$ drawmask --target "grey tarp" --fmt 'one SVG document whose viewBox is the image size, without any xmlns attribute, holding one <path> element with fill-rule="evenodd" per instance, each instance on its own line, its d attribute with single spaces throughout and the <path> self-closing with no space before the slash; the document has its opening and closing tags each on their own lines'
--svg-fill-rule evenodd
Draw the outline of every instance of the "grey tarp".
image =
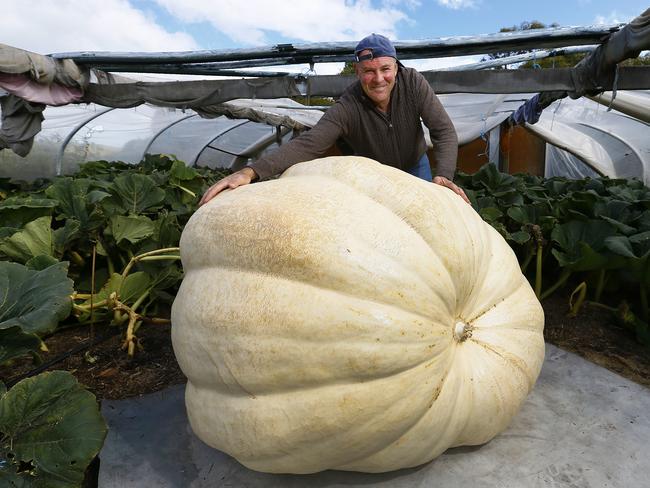
<svg viewBox="0 0 650 488">
<path fill-rule="evenodd" d="M 569 94 L 573 98 L 577 98 L 586 94 L 592 95 L 604 91 L 603 85 L 612 85 L 615 91 L 616 64 L 626 59 L 638 57 L 642 50 L 650 49 L 650 8 L 613 34 L 593 52 L 579 63 L 574 71 L 576 79 L 576 90 Z"/>
<path fill-rule="evenodd" d="M 38 104 L 33 104 L 13 95 L 0 96 L 0 103 L 2 114 L 2 124 L 0 127 L 0 149 L 9 148 L 18 155 L 23 157 L 27 155 L 32 148 L 34 137 L 41 129 L 41 123 L 43 119 L 43 111 L 46 105 Z"/>
<path fill-rule="evenodd" d="M 307 107 L 291 99 L 284 98 L 271 100 L 249 99 L 238 99 L 229 101 L 222 104 L 206 107 L 202 111 L 202 115 L 214 117 L 224 115 L 231 118 L 244 119 L 276 126 L 284 126 L 296 130 L 302 130 L 313 127 L 321 118 L 323 111 L 317 108 Z"/>
<path fill-rule="evenodd" d="M 639 57 L 640 52 L 650 48 L 650 8 L 620 30 L 614 33 L 593 51 L 576 65 L 571 71 L 574 81 L 574 89 L 568 90 L 559 89 L 553 93 L 540 93 L 539 100 L 533 98 L 521 107 L 520 113 L 532 113 L 537 114 L 537 118 L 516 117 L 516 112 L 511 119 L 516 123 L 535 124 L 542 110 L 547 107 L 553 102 L 568 96 L 574 99 L 587 95 L 593 96 L 607 90 L 613 90 L 612 98 L 615 99 L 617 89 L 626 89 L 630 88 L 620 83 L 620 74 L 622 69 L 618 68 L 618 63 L 627 59 Z M 636 88 L 648 88 L 650 78 L 646 78 L 645 85 Z"/>
<path fill-rule="evenodd" d="M 57 83 L 65 86 L 83 88 L 88 82 L 87 70 L 80 69 L 72 60 L 59 60 L 6 45 L 0 43 L 0 72 L 12 74 L 26 74 L 36 82 L 44 84 L 52 84 Z M 0 95 L 0 103 L 2 110 L 2 116 L 0 128 L 0 149 L 9 148 L 21 157 L 28 154 L 33 144 L 33 138 L 41 129 L 42 115 L 45 105 L 27 102 L 15 95 Z"/>
<path fill-rule="evenodd" d="M 4 44 L 0 44 L 0 72 L 7 73 L 28 73 L 30 77 L 35 81 L 48 84 L 55 83 L 59 83 L 66 86 L 83 88 L 88 83 L 88 71 L 79 67 L 75 62 L 69 59 L 54 59 L 50 57 L 16 48 Z"/>
<path fill-rule="evenodd" d="M 148 103 L 159 106 L 200 109 L 209 105 L 215 105 L 238 98 L 279 98 L 301 95 L 292 77 L 265 79 L 215 80 L 150 83 L 144 82 L 104 85 L 90 84 L 86 89 L 83 101 L 113 107 L 126 108 Z M 496 93 L 562 91 L 579 91 L 585 88 L 576 85 L 572 68 L 537 70 L 505 70 L 466 72 L 428 72 L 422 73 L 438 94 L 449 93 Z M 337 97 L 354 81 L 355 76 L 326 75 L 309 77 L 309 91 L 310 95 Z M 618 86 L 622 89 L 638 89 L 647 88 L 650 71 L 647 67 L 620 68 Z M 603 82 L 603 89 L 612 89 L 611 83 Z"/>
</svg>

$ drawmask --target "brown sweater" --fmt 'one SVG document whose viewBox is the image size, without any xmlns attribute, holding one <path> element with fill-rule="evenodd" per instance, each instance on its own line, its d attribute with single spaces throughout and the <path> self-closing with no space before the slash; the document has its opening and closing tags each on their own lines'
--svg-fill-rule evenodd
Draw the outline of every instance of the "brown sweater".
<svg viewBox="0 0 650 488">
<path fill-rule="evenodd" d="M 448 115 L 433 90 L 423 76 L 413 69 L 401 66 L 391 94 L 389 112 L 385 114 L 378 110 L 363 91 L 359 80 L 350 86 L 333 106 L 329 108 L 314 127 L 270 154 L 249 165 L 262 180 L 281 173 L 294 164 L 320 157 L 341 137 L 354 151 L 355 155 L 368 157 L 387 165 L 406 170 L 417 162 L 427 150 L 420 117 L 429 130 L 434 149 L 437 175 L 452 179 L 456 165 L 458 142 L 456 132 Z"/>
</svg>

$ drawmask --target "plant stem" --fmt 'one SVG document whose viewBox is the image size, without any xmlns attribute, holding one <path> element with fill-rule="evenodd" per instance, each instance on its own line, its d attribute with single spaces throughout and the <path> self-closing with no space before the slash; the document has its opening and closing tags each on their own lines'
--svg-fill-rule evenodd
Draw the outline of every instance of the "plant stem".
<svg viewBox="0 0 650 488">
<path fill-rule="evenodd" d="M 596 288 L 594 298 L 596 302 L 599 302 L 601 297 L 604 286 L 605 280 L 606 270 L 607 269 L 603 268 L 599 270 L 598 279 Z"/>
<path fill-rule="evenodd" d="M 142 321 L 146 323 L 157 325 L 166 325 L 171 324 L 171 320 L 170 319 L 158 318 L 151 318 L 141 317 Z"/>
<path fill-rule="evenodd" d="M 612 307 L 611 307 L 601 303 L 593 301 L 585 301 L 584 304 L 587 305 L 592 306 L 606 310 L 613 313 L 617 313 L 619 309 Z"/>
<path fill-rule="evenodd" d="M 88 311 L 93 309 L 94 308 L 99 308 L 107 305 L 110 299 L 106 299 L 94 304 L 84 305 L 73 304 L 73 308 L 76 310 L 81 311 Z"/>
<path fill-rule="evenodd" d="M 571 294 L 569 301 L 570 309 L 569 316 L 574 317 L 578 314 L 581 307 L 584 302 L 586 296 L 587 288 L 587 284 L 583 280 L 576 288 Z M 575 303 L 573 303 L 573 299 L 577 292 L 578 297 Z"/>
<path fill-rule="evenodd" d="M 571 275 L 571 270 L 567 268 L 564 268 L 559 278 L 556 283 L 549 288 L 543 293 L 541 295 L 539 299 L 542 300 L 546 298 L 563 285 Z"/>
<path fill-rule="evenodd" d="M 527 268 L 534 254 L 533 251 L 532 245 L 528 244 L 526 247 L 527 253 L 526 251 L 526 256 L 521 265 L 521 270 L 522 274 L 525 274 Z"/>
<path fill-rule="evenodd" d="M 535 295 L 540 298 L 542 287 L 542 244 L 539 240 L 537 246 L 536 267 L 535 290 Z"/>
<path fill-rule="evenodd" d="M 109 277 L 113 275 L 115 272 L 115 267 L 112 261 L 109 256 L 106 256 L 107 264 L 108 269 Z"/>
<path fill-rule="evenodd" d="M 155 256 L 145 257 L 138 260 L 140 261 L 147 261 L 168 260 L 179 260 L 181 259 L 180 255 L 171 255 L 167 256 Z"/>
<path fill-rule="evenodd" d="M 92 293 L 90 294 L 85 294 L 74 292 L 73 293 L 71 296 L 71 297 L 73 300 L 77 299 L 81 299 L 86 300 L 91 298 L 92 297 Z"/>
<path fill-rule="evenodd" d="M 180 185 L 176 184 L 177 185 L 173 185 L 185 192 L 194 198 L 196 198 L 196 194 L 190 190 Z"/>
<path fill-rule="evenodd" d="M 132 304 L 131 309 L 135 312 L 137 308 L 141 305 L 144 300 L 149 294 L 151 290 L 150 289 L 146 291 Z"/>
<path fill-rule="evenodd" d="M 177 247 L 170 247 L 156 250 L 148 252 L 135 256 L 133 256 L 122 272 L 122 279 L 126 278 L 131 269 L 136 263 L 144 258 L 148 258 L 148 257 L 171 252 L 179 252 L 181 248 Z M 179 257 L 176 255 L 164 257 L 170 259 L 176 259 Z"/>
<path fill-rule="evenodd" d="M 647 322 L 648 321 L 650 312 L 648 304 L 648 296 L 646 284 L 642 282 L 640 284 L 640 291 L 641 313 L 642 319 Z"/>
</svg>

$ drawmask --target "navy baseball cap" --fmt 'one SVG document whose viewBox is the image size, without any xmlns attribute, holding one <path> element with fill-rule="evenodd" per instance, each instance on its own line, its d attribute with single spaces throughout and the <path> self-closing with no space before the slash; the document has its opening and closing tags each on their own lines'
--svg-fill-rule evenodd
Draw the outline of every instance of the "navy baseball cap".
<svg viewBox="0 0 650 488">
<path fill-rule="evenodd" d="M 359 62 L 379 57 L 392 57 L 397 59 L 396 51 L 391 41 L 386 37 L 382 35 L 374 33 L 362 39 L 357 45 L 355 49 L 355 58 L 357 62 Z M 370 50 L 370 53 L 359 56 L 359 53 L 365 50 Z"/>
</svg>

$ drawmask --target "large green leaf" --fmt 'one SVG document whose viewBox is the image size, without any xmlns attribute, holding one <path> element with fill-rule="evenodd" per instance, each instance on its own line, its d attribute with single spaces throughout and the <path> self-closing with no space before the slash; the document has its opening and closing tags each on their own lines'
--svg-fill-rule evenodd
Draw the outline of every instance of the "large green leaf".
<svg viewBox="0 0 650 488">
<path fill-rule="evenodd" d="M 3 227 L 8 227 L 21 228 L 26 224 L 41 217 L 51 215 L 57 203 L 55 200 L 36 197 L 28 196 L 15 196 L 8 198 L 0 203 L 0 221 Z"/>
<path fill-rule="evenodd" d="M 146 210 L 159 205 L 165 199 L 165 191 L 157 187 L 153 179 L 149 176 L 138 174 L 128 174 L 116 178 L 112 184 L 113 195 L 118 197 L 120 201 L 121 207 L 126 213 L 139 214 Z"/>
<path fill-rule="evenodd" d="M 0 485 L 5 486 L 22 486 L 38 488 L 66 488 L 79 487 L 83 481 L 86 468 L 102 447 L 107 431 L 106 425 L 99 411 L 95 396 L 83 388 L 69 372 L 55 370 L 21 381 L 0 398 L 0 431 L 2 435 L 0 443 L 0 458 L 6 463 L 0 466 Z"/>
<path fill-rule="evenodd" d="M 59 322 L 68 317 L 71 307 L 71 295 L 73 291 L 73 282 L 67 276 L 67 262 L 58 263 L 42 270 L 32 270 L 18 263 L 0 262 L 0 330 L 18 326 L 26 333 L 43 333 L 53 331 Z"/>
<path fill-rule="evenodd" d="M 97 303 L 109 297 L 114 292 L 118 293 L 118 298 L 124 303 L 130 303 L 138 298 L 151 287 L 152 279 L 146 272 L 138 271 L 140 272 L 131 273 L 123 280 L 121 274 L 113 273 L 108 280 L 102 287 L 100 291 L 93 297 L 93 302 Z M 87 300 L 84 305 L 89 305 L 91 300 Z"/>
<path fill-rule="evenodd" d="M 110 194 L 96 190 L 90 191 L 93 182 L 89 179 L 83 178 L 71 179 L 73 178 L 61 178 L 53 183 L 46 191 L 46 195 L 58 202 L 57 209 L 57 220 L 69 219 L 73 219 L 79 222 L 80 227 L 85 233 L 96 229 L 102 225 L 103 218 L 93 204 L 108 196 Z"/>
<path fill-rule="evenodd" d="M 561 267 L 565 267 L 575 271 L 587 271 L 596 270 L 602 268 L 609 268 L 620 267 L 622 261 L 618 260 L 614 261 L 605 254 L 597 252 L 589 245 L 583 242 L 579 242 L 568 252 L 562 252 L 552 248 L 552 253 L 556 258 Z"/>
<path fill-rule="evenodd" d="M 169 172 L 171 180 L 182 181 L 192 180 L 200 176 L 198 172 L 194 169 L 188 166 L 183 162 L 177 160 L 173 162 Z"/>
<path fill-rule="evenodd" d="M 30 223 L 26 224 L 24 228 L 14 233 L 9 237 L 3 238 L 0 242 L 0 255 L 3 254 L 16 261 L 23 263 L 36 256 L 43 255 L 47 255 L 51 256 L 54 254 L 52 230 L 51 229 L 51 216 L 41 217 Z"/>
<path fill-rule="evenodd" d="M 504 216 L 503 212 L 496 207 L 485 207 L 480 209 L 479 214 L 486 222 L 491 224 L 500 220 Z"/>
<path fill-rule="evenodd" d="M 59 260 L 51 256 L 45 255 L 40 255 L 28 260 L 25 264 L 25 266 L 30 269 L 38 271 L 43 270 L 51 266 L 59 263 Z"/>
<path fill-rule="evenodd" d="M 512 207 L 507 210 L 507 215 L 517 223 L 522 225 L 527 224 L 539 224 L 542 217 L 552 215 L 547 205 L 543 203 L 532 204 Z"/>
<path fill-rule="evenodd" d="M 513 187 L 516 181 L 515 177 L 508 174 L 499 172 L 495 164 L 485 164 L 478 172 L 473 175 L 472 180 L 473 184 L 477 186 L 482 186 L 491 193 L 503 191 Z"/>
<path fill-rule="evenodd" d="M 153 235 L 155 230 L 155 225 L 153 221 L 144 215 L 138 216 L 133 215 L 129 216 L 116 215 L 111 217 L 110 222 L 111 228 L 111 232 L 115 241 L 119 244 L 121 241 L 126 240 L 132 243 L 136 243 Z"/>
<path fill-rule="evenodd" d="M 40 349 L 42 342 L 40 338 L 35 334 L 24 333 L 19 327 L 12 327 L 7 329 L 0 329 L 0 365 L 14 358 L 22 356 L 28 353 L 34 354 Z"/>
<path fill-rule="evenodd" d="M 645 231 L 650 230 L 650 210 L 645 210 L 636 218 L 634 223 L 637 227 L 639 231 Z"/>
<path fill-rule="evenodd" d="M 634 188 L 630 180 L 629 182 L 624 180 L 625 184 L 610 187 L 608 189 L 611 195 L 612 195 L 617 199 L 622 200 L 628 202 L 636 202 L 640 200 L 645 196 L 646 192 L 643 188 Z"/>
<path fill-rule="evenodd" d="M 57 229 L 52 232 L 53 242 L 55 255 L 59 257 L 63 256 L 64 252 L 68 249 L 75 240 L 81 237 L 82 233 L 80 224 L 77 220 L 69 218 L 65 222 L 64 226 Z"/>
<path fill-rule="evenodd" d="M 595 220 L 579 221 L 575 220 L 557 226 L 552 230 L 551 237 L 558 245 L 559 249 L 553 249 L 552 252 L 562 267 L 567 267 L 575 271 L 584 271 L 602 268 L 611 268 L 620 267 L 623 261 L 615 259 L 606 252 L 605 245 L 605 240 L 616 235 L 615 229 L 605 221 Z"/>
</svg>

